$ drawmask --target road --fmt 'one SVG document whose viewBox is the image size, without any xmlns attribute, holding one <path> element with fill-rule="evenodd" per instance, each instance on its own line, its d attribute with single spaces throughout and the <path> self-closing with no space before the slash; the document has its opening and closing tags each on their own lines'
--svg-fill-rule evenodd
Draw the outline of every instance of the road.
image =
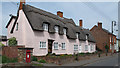
<svg viewBox="0 0 120 68">
<path fill-rule="evenodd" d="M 120 58 L 120 56 L 116 55 L 115 56 L 107 58 L 108 59 L 104 59 L 94 62 L 84 65 L 85 66 L 118 66 L 118 61 L 120 61 L 120 59 L 118 59 L 118 56 Z"/>
</svg>

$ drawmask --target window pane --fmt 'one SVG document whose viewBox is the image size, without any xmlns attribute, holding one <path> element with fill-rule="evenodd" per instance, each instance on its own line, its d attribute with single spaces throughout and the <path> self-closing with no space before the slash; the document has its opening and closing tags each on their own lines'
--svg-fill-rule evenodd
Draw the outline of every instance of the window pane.
<svg viewBox="0 0 120 68">
<path fill-rule="evenodd" d="M 54 43 L 54 49 L 58 49 L 58 43 Z"/>
<path fill-rule="evenodd" d="M 75 51 L 78 50 L 78 45 L 74 45 L 74 49 Z"/>
<path fill-rule="evenodd" d="M 62 43 L 62 49 L 65 49 L 65 43 Z"/>
</svg>

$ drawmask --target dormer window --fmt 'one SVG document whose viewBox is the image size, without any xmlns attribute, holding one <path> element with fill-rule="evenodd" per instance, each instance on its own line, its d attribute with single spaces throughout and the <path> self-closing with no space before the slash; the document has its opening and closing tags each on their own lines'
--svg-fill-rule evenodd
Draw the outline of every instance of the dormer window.
<svg viewBox="0 0 120 68">
<path fill-rule="evenodd" d="M 57 26 L 54 27 L 56 33 L 60 32 L 59 31 L 59 27 Z"/>
<path fill-rule="evenodd" d="M 48 24 L 44 23 L 43 25 L 43 29 L 46 31 L 48 31 Z"/>
<path fill-rule="evenodd" d="M 78 38 L 79 37 L 79 33 L 76 33 L 76 37 Z"/>
<path fill-rule="evenodd" d="M 65 36 L 67 32 L 65 31 L 67 31 L 65 27 L 63 30 Z"/>
</svg>

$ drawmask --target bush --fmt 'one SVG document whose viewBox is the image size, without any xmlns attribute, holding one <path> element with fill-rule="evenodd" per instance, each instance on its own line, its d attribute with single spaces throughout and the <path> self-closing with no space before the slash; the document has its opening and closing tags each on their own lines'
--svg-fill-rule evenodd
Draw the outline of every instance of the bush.
<svg viewBox="0 0 120 68">
<path fill-rule="evenodd" d="M 43 59 L 41 59 L 37 62 L 44 63 L 45 63 L 47 62 Z"/>
<path fill-rule="evenodd" d="M 34 56 L 32 56 L 32 61 L 37 61 L 37 58 Z"/>
<path fill-rule="evenodd" d="M 18 59 L 16 58 L 9 58 L 5 56 L 2 56 L 2 63 L 11 63 L 18 62 Z"/>
<path fill-rule="evenodd" d="M 16 46 L 17 44 L 16 38 L 14 37 L 10 38 L 8 41 L 8 45 L 12 46 Z"/>
</svg>

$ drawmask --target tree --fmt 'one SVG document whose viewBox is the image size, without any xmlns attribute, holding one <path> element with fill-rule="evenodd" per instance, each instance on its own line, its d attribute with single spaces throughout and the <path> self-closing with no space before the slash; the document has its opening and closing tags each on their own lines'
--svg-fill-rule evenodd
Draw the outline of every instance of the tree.
<svg viewBox="0 0 120 68">
<path fill-rule="evenodd" d="M 14 37 L 10 38 L 8 41 L 8 45 L 11 46 L 16 46 L 17 44 L 16 38 Z"/>
<path fill-rule="evenodd" d="M 105 48 L 108 53 L 109 48 L 110 47 L 106 44 Z"/>
</svg>

